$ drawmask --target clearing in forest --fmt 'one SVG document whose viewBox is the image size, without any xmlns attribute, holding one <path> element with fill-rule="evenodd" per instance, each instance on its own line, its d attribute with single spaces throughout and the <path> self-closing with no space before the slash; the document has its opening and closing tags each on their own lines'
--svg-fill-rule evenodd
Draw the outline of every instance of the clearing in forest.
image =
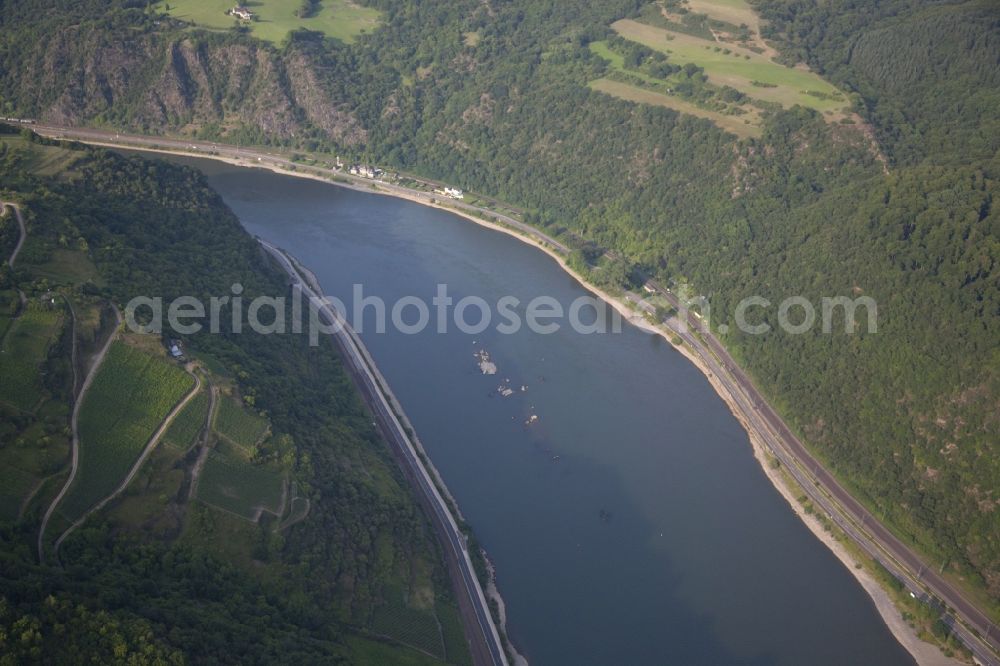
<svg viewBox="0 0 1000 666">
<path fill-rule="evenodd" d="M 759 136 L 765 112 L 800 105 L 821 113 L 829 120 L 840 120 L 849 112 L 849 99 L 834 86 L 804 67 L 788 67 L 776 61 L 777 52 L 760 37 L 760 18 L 744 0 L 660 0 L 644 7 L 637 19 L 622 19 L 611 25 L 619 37 L 589 44 L 591 51 L 608 62 L 606 76 L 589 83 L 592 89 L 630 101 L 665 107 L 711 120 L 719 127 L 740 137 Z"/>
<path fill-rule="evenodd" d="M 354 41 L 361 33 L 373 31 L 378 25 L 381 15 L 377 10 L 356 4 L 350 0 L 259 0 L 240 3 L 233 0 L 167 0 L 156 7 L 173 17 L 203 28 L 222 30 L 230 29 L 238 25 L 246 26 L 259 39 L 277 44 L 281 42 L 294 30 L 303 29 L 319 32 L 347 43 Z M 244 21 L 227 13 L 238 5 L 244 6 L 254 14 L 252 20 Z"/>
<path fill-rule="evenodd" d="M 847 104 L 846 97 L 832 85 L 808 70 L 790 67 L 774 62 L 765 56 L 750 50 L 652 26 L 628 19 L 623 19 L 612 24 L 612 28 L 625 38 L 666 54 L 672 63 L 680 65 L 691 63 L 703 68 L 710 82 L 720 86 L 727 85 L 755 99 L 781 104 L 785 108 L 797 104 L 823 112 L 841 111 Z"/>
</svg>

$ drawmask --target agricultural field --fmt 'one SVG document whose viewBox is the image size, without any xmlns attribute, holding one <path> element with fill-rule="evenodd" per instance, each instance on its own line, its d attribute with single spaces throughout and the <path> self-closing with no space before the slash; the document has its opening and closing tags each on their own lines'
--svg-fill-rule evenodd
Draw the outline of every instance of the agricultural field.
<svg viewBox="0 0 1000 666">
<path fill-rule="evenodd" d="M 636 67 L 626 68 L 624 55 L 609 46 L 607 41 L 597 41 L 588 45 L 591 51 L 608 62 L 612 70 L 608 77 L 589 82 L 591 89 L 630 101 L 664 107 L 710 120 L 720 127 L 741 137 L 760 136 L 761 111 L 757 107 L 722 99 L 722 89 L 708 84 L 699 84 L 698 102 L 694 101 L 696 94 L 680 95 L 686 84 L 691 93 L 695 93 L 694 85 L 688 74 L 678 73 L 661 78 L 653 77 Z"/>
<path fill-rule="evenodd" d="M 691 63 L 703 68 L 710 82 L 719 86 L 729 86 L 755 99 L 779 104 L 786 108 L 798 104 L 829 115 L 842 112 L 848 104 L 846 97 L 833 86 L 815 74 L 805 69 L 786 67 L 757 52 L 731 44 L 718 42 L 645 24 L 629 19 L 623 19 L 612 24 L 612 28 L 622 37 L 666 54 L 672 64 L 683 65 Z"/>
<path fill-rule="evenodd" d="M 305 29 L 319 32 L 347 43 L 353 42 L 361 33 L 373 31 L 378 25 L 381 14 L 377 10 L 361 6 L 349 0 L 319 0 L 319 8 L 312 17 L 300 18 L 295 14 L 304 4 L 302 0 L 257 0 L 243 3 L 257 16 L 252 21 L 246 24 L 257 38 L 277 44 L 283 41 L 292 30 Z M 238 3 L 233 0 L 170 0 L 156 6 L 174 18 L 190 22 L 199 27 L 211 29 L 224 30 L 231 28 L 239 22 L 226 13 Z"/>
<path fill-rule="evenodd" d="M 370 664 L 392 664 L 396 666 L 440 666 L 441 661 L 416 651 L 398 647 L 384 642 L 371 639 L 355 634 L 350 634 L 345 637 L 345 643 L 348 649 L 347 663 Z"/>
<path fill-rule="evenodd" d="M 640 103 L 666 107 L 684 113 L 710 120 L 723 129 L 741 137 L 760 136 L 759 116 L 748 114 L 744 116 L 728 115 L 708 110 L 674 96 L 663 94 L 625 83 L 608 79 L 598 79 L 589 84 L 591 89 L 623 99 Z M 748 118 L 755 118 L 751 122 Z"/>
<path fill-rule="evenodd" d="M 11 288 L 4 290 L 0 290 L 0 341 L 2 341 L 4 336 L 12 323 L 18 307 L 19 299 L 17 292 Z"/>
<path fill-rule="evenodd" d="M 210 399 L 207 387 L 203 387 L 201 391 L 194 397 L 176 417 L 164 435 L 164 444 L 182 451 L 186 451 L 194 444 L 197 437 L 201 432 L 207 418 L 210 404 Z"/>
<path fill-rule="evenodd" d="M 267 420 L 248 411 L 233 399 L 220 398 L 214 426 L 217 433 L 246 450 L 261 440 L 268 433 L 269 425 Z"/>
<path fill-rule="evenodd" d="M 192 387 L 194 380 L 179 367 L 163 358 L 146 353 L 118 340 L 113 344 L 84 399 L 79 416 L 80 456 L 77 476 L 60 509 L 66 519 L 75 520 L 100 500 L 114 492 L 163 420 Z"/>
<path fill-rule="evenodd" d="M 107 510 L 107 515 L 117 524 L 140 528 L 154 534 L 165 534 L 176 530 L 178 518 L 176 513 L 168 510 L 168 504 L 177 496 L 185 477 L 185 471 L 175 464 L 182 455 L 181 451 L 169 446 L 157 446 L 146 461 L 127 491 Z"/>
<path fill-rule="evenodd" d="M 372 620 L 372 631 L 377 634 L 384 635 L 443 659 L 445 658 L 445 647 L 439 623 L 433 611 L 414 608 L 407 604 L 400 590 L 389 588 L 387 602 L 375 609 Z"/>
<path fill-rule="evenodd" d="M 689 12 L 706 15 L 712 19 L 725 22 L 735 26 L 746 25 L 755 33 L 759 34 L 760 20 L 753 8 L 744 0 L 684 0 L 683 4 Z"/>
<path fill-rule="evenodd" d="M 471 666 L 472 662 L 458 610 L 455 606 L 438 603 L 434 608 L 439 622 L 446 650 L 446 656 L 448 663 L 464 666 Z"/>
<path fill-rule="evenodd" d="M 0 376 L 3 380 L 0 384 L 0 400 L 23 411 L 33 411 L 43 396 L 41 369 L 47 358 L 49 348 L 61 328 L 63 317 L 61 310 L 33 303 L 22 315 L 12 321 L 0 347 Z"/>
<path fill-rule="evenodd" d="M 59 146 L 52 146 L 33 143 L 18 135 L 4 135 L 0 142 L 8 149 L 21 152 L 21 161 L 18 166 L 25 171 L 41 176 L 59 176 L 63 178 L 69 178 L 73 176 L 72 165 L 81 158 L 81 152 L 72 150 Z"/>
<path fill-rule="evenodd" d="M 258 520 L 262 510 L 280 516 L 284 509 L 285 475 L 282 469 L 274 465 L 254 465 L 239 448 L 221 440 L 210 453 L 198 482 L 197 498 L 205 503 L 251 521 Z"/>
</svg>

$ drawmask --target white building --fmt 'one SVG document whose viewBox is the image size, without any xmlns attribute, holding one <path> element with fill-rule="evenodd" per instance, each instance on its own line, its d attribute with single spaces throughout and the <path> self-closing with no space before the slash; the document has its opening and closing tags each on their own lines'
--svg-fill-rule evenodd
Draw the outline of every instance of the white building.
<svg viewBox="0 0 1000 666">
<path fill-rule="evenodd" d="M 229 13 L 233 16 L 246 21 L 251 21 L 253 18 L 253 12 L 246 7 L 242 6 L 237 6 L 232 8 Z"/>
</svg>

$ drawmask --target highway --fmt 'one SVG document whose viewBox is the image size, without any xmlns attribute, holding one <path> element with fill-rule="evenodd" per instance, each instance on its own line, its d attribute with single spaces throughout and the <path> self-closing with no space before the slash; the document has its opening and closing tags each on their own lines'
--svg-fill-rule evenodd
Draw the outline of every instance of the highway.
<svg viewBox="0 0 1000 666">
<path fill-rule="evenodd" d="M 235 147 L 231 145 L 192 140 L 127 134 L 98 129 L 32 124 L 29 129 L 43 136 L 56 139 L 74 140 L 91 144 L 156 150 L 161 149 L 173 153 L 181 153 L 199 157 L 223 157 L 247 162 L 247 166 L 275 167 L 283 170 L 309 173 L 326 178 L 338 178 L 336 184 L 367 192 L 379 192 L 429 203 L 433 199 L 443 208 L 450 208 L 508 226 L 527 236 L 564 254 L 568 254 L 570 250 L 566 245 L 534 227 L 509 216 L 484 207 L 476 206 L 452 199 L 443 200 L 442 196 L 393 184 L 383 181 L 355 176 L 341 170 L 296 163 L 284 156 L 255 149 Z M 423 183 L 433 186 L 443 185 L 420 178 Z"/>
<path fill-rule="evenodd" d="M 311 303 L 319 304 L 319 311 L 325 318 L 325 324 L 336 328 L 334 336 L 355 382 L 376 418 L 382 433 L 391 444 L 408 478 L 416 489 L 442 541 L 460 608 L 466 626 L 475 639 L 471 641 L 470 647 L 475 665 L 507 666 L 508 662 L 487 602 L 471 561 L 466 541 L 445 501 L 419 457 L 403 425 L 390 404 L 388 390 L 361 341 L 343 318 L 323 300 L 318 285 L 311 285 L 285 253 L 265 240 L 257 240 L 282 266 L 291 278 L 293 287 L 300 290 Z"/>
<path fill-rule="evenodd" d="M 897 576 L 916 596 L 944 607 L 946 620 L 983 665 L 1000 666 L 1000 629 L 974 604 L 902 542 L 835 480 L 831 474 L 815 459 L 763 397 L 749 378 L 701 321 L 688 314 L 685 323 L 674 317 L 662 323 L 681 338 L 692 354 L 701 360 L 730 396 L 746 425 L 754 430 L 817 505 L 865 550 Z M 338 185 L 371 192 L 373 186 L 384 193 L 427 202 L 436 196 L 396 185 L 351 176 L 336 170 L 295 164 L 280 155 L 218 144 L 176 139 L 119 134 L 108 131 L 32 124 L 31 129 L 46 136 L 121 147 L 156 148 L 208 157 L 216 155 L 244 161 L 250 164 L 296 170 L 339 179 Z M 563 254 L 568 254 L 569 247 L 525 223 L 488 209 L 450 200 L 449 207 L 503 224 Z M 677 296 L 651 279 L 646 284 L 651 293 L 662 297 L 680 311 Z M 655 314 L 655 307 L 632 293 L 625 298 L 649 314 Z"/>
<path fill-rule="evenodd" d="M 831 474 L 814 458 L 758 391 L 753 383 L 701 320 L 686 312 L 683 323 L 678 317 L 685 312 L 675 294 L 649 279 L 645 284 L 649 291 L 666 299 L 679 313 L 664 322 L 702 362 L 729 394 L 748 428 L 752 428 L 815 504 L 824 510 L 828 517 L 871 556 L 902 581 L 914 596 L 942 608 L 948 624 L 981 664 L 988 666 L 1000 666 L 1000 630 L 985 615 L 895 536 L 833 478 Z M 655 315 L 656 307 L 634 294 L 627 294 L 626 299 L 647 313 Z"/>
</svg>

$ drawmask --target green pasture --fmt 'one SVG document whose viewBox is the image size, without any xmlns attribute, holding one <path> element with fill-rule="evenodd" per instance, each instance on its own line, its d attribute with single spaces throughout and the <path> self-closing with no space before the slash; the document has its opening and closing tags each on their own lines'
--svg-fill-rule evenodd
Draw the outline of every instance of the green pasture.
<svg viewBox="0 0 1000 666">
<path fill-rule="evenodd" d="M 667 54 L 672 63 L 682 65 L 693 63 L 703 68 L 710 82 L 719 86 L 728 85 L 756 99 L 778 103 L 787 108 L 797 104 L 822 112 L 842 110 L 847 104 L 846 98 L 836 88 L 815 74 L 805 69 L 787 67 L 749 50 L 655 27 L 624 18 L 611 25 L 621 36 Z M 755 86 L 754 81 L 774 87 Z"/>
<path fill-rule="evenodd" d="M 292 30 L 306 29 L 322 33 L 350 44 L 360 33 L 374 31 L 380 19 L 380 14 L 377 10 L 361 6 L 349 0 L 320 0 L 320 10 L 312 17 L 300 18 L 294 14 L 303 4 L 298 0 L 252 0 L 244 3 L 257 17 L 249 23 L 241 22 L 226 13 L 239 3 L 232 0 L 170 0 L 159 4 L 157 8 L 175 18 L 190 22 L 200 27 L 221 30 L 228 29 L 236 25 L 247 25 L 255 37 L 274 43 L 281 43 Z"/>
<path fill-rule="evenodd" d="M 754 136 L 759 136 L 761 132 L 759 125 L 745 122 L 746 116 L 729 115 L 708 110 L 673 96 L 663 94 L 617 81 L 602 78 L 592 82 L 588 85 L 594 90 L 630 101 L 670 108 L 679 112 L 705 118 L 712 121 L 723 129 L 731 132 L 741 137 Z"/>
</svg>

